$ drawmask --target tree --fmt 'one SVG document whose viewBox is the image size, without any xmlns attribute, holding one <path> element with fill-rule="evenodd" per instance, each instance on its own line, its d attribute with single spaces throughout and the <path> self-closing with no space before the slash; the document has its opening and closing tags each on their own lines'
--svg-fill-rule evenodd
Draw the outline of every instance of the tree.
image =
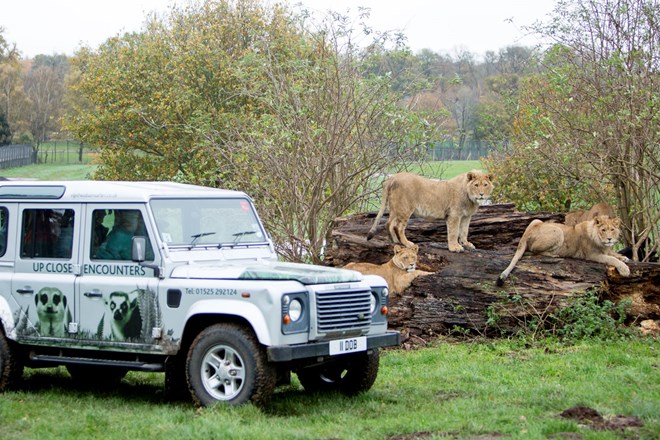
<svg viewBox="0 0 660 440">
<path fill-rule="evenodd" d="M 356 208 L 377 189 L 372 178 L 390 167 L 399 168 L 398 156 L 409 159 L 426 150 L 428 125 L 417 115 L 397 105 L 402 96 L 392 91 L 392 79 L 385 75 L 367 75 L 369 57 L 385 50 L 386 37 L 379 34 L 376 42 L 363 51 L 354 43 L 352 26 L 343 15 L 332 13 L 319 20 L 306 13 L 297 15 L 282 5 L 267 7 L 254 0 L 220 1 L 172 9 L 168 17 L 152 17 L 144 32 L 112 38 L 95 52 L 84 50 L 78 53 L 75 62 L 80 77 L 73 90 L 87 99 L 70 101 L 75 110 L 67 126 L 80 140 L 100 148 L 102 162 L 95 177 L 105 179 L 167 179 L 244 190 L 256 199 L 263 217 L 276 243 L 278 251 L 289 259 L 320 261 L 333 219 L 352 208 Z"/>
<path fill-rule="evenodd" d="M 7 145 L 11 143 L 12 138 L 12 134 L 9 125 L 3 112 L 0 110 L 0 146 Z"/>
<path fill-rule="evenodd" d="M 511 135 L 511 130 L 518 106 L 519 84 L 537 69 L 532 49 L 518 46 L 510 46 L 500 50 L 497 55 L 493 52 L 487 52 L 482 68 L 484 76 L 483 92 L 475 109 L 475 116 L 474 137 L 494 146 L 507 146 Z"/>
<path fill-rule="evenodd" d="M 28 108 L 29 112 L 30 131 L 33 139 L 35 152 L 38 152 L 40 144 L 48 139 L 51 133 L 59 131 L 61 124 L 60 117 L 64 92 L 64 79 L 68 69 L 68 62 L 64 55 L 56 56 L 39 55 L 34 58 L 31 68 L 24 79 L 24 89 L 29 102 Z"/>
<path fill-rule="evenodd" d="M 0 114 L 4 114 L 8 125 L 12 133 L 16 134 L 27 130 L 27 124 L 22 121 L 22 113 L 26 100 L 23 89 L 23 79 L 22 68 L 18 51 L 14 45 L 10 45 L 4 38 L 2 34 L 4 30 L 0 26 Z"/>
<path fill-rule="evenodd" d="M 660 130 L 660 95 L 657 54 L 660 49 L 660 5 L 657 1 L 639 0 L 567 0 L 558 2 L 550 23 L 536 23 L 533 29 L 552 43 L 543 60 L 545 70 L 526 84 L 524 93 L 520 98 L 520 112 L 516 121 L 513 153 L 494 162 L 501 164 L 516 157 L 525 157 L 533 163 L 530 168 L 544 171 L 552 183 L 566 187 L 580 186 L 585 190 L 569 196 L 583 197 L 590 193 L 599 195 L 601 200 L 581 200 L 590 204 L 596 201 L 615 201 L 624 226 L 625 241 L 632 247 L 634 260 L 639 257 L 638 251 L 644 247 L 641 257 L 646 258 L 657 248 L 660 237 Z M 514 170 L 499 178 L 519 187 L 525 187 L 539 176 Z M 564 204 L 569 205 L 576 200 L 565 199 Z"/>
</svg>

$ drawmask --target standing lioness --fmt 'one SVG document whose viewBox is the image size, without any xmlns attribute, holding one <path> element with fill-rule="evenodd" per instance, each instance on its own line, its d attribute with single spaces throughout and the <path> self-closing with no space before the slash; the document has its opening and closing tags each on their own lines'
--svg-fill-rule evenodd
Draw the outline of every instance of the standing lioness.
<svg viewBox="0 0 660 440">
<path fill-rule="evenodd" d="M 394 243 L 399 243 L 411 248 L 414 244 L 405 237 L 405 228 L 413 212 L 422 217 L 442 219 L 446 217 L 447 227 L 448 249 L 453 252 L 462 252 L 464 247 L 475 248 L 467 239 L 469 224 L 472 216 L 479 206 L 490 198 L 493 188 L 493 175 L 474 170 L 445 181 L 432 180 L 410 173 L 398 173 L 388 178 L 384 184 L 381 207 L 367 236 L 367 240 L 371 239 L 377 230 L 378 224 L 387 206 L 389 205 L 389 218 L 386 225 L 391 239 Z"/>
</svg>

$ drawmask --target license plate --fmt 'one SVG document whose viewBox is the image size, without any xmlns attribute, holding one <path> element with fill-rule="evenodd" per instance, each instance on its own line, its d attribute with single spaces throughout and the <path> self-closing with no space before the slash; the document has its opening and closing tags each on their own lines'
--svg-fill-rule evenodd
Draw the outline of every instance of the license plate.
<svg viewBox="0 0 660 440">
<path fill-rule="evenodd" d="M 346 338 L 348 339 L 336 340 L 330 341 L 329 346 L 329 355 L 336 355 L 355 352 L 365 351 L 367 348 L 367 338 L 363 336 L 364 337 Z"/>
</svg>

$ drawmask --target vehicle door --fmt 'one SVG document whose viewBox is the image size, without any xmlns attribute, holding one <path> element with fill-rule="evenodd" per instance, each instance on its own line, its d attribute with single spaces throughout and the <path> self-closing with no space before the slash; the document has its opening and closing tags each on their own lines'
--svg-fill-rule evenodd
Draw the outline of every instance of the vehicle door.
<svg viewBox="0 0 660 440">
<path fill-rule="evenodd" d="M 18 310 L 18 306 L 15 301 L 11 293 L 12 289 L 11 281 L 13 277 L 15 262 L 15 241 L 9 238 L 17 235 L 16 230 L 18 222 L 17 217 L 17 203 L 0 203 L 0 317 L 10 330 L 14 328 L 11 324 L 13 321 L 14 312 Z"/>
<path fill-rule="evenodd" d="M 21 339 L 52 339 L 52 342 L 64 341 L 75 337 L 75 323 L 74 288 L 76 275 L 80 268 L 78 263 L 81 220 L 81 206 L 77 204 L 44 204 L 20 203 L 18 207 L 17 219 L 19 232 L 14 238 L 15 265 L 11 285 L 11 295 L 17 306 L 15 314 L 17 337 Z"/>
<path fill-rule="evenodd" d="M 153 328 L 160 328 L 160 310 L 156 295 L 158 278 L 154 274 L 154 269 L 145 267 L 131 260 L 131 242 L 133 236 L 147 236 L 147 259 L 149 264 L 157 264 L 152 245 L 153 229 L 144 219 L 148 218 L 144 206 L 139 204 L 99 204 L 86 205 L 86 219 L 88 231 L 85 235 L 82 251 L 82 272 L 78 280 L 76 303 L 79 308 L 79 337 L 91 343 L 105 346 L 111 345 L 121 349 L 129 349 L 136 344 L 157 344 Z"/>
</svg>

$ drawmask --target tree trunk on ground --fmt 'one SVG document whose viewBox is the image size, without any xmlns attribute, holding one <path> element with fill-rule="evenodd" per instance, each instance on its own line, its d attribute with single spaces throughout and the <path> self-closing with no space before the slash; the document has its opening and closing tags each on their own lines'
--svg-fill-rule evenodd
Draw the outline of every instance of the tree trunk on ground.
<svg viewBox="0 0 660 440">
<path fill-rule="evenodd" d="M 616 302 L 625 299 L 633 300 L 628 318 L 629 322 L 660 318 L 660 263 L 628 263 L 632 273 L 629 278 L 622 277 L 613 269 L 599 263 L 582 260 L 525 255 L 502 287 L 495 285 L 499 274 L 508 266 L 519 240 L 528 224 L 534 219 L 562 222 L 564 215 L 553 213 L 516 213 L 513 204 L 481 206 L 472 219 L 468 239 L 476 246 L 476 250 L 467 250 L 461 253 L 448 252 L 445 221 L 412 218 L 406 229 L 407 239 L 419 245 L 418 269 L 436 272 L 432 275 L 417 278 L 401 296 L 391 298 L 390 326 L 401 331 L 404 339 L 421 340 L 441 334 L 446 334 L 457 328 L 484 335 L 511 333 L 531 320 L 542 320 L 565 304 L 567 298 L 594 288 L 602 299 L 609 299 Z M 374 220 L 376 213 L 365 213 L 337 219 L 332 234 L 332 240 L 326 254 L 326 265 L 337 266 L 359 261 L 383 264 L 393 256 L 392 245 L 385 230 L 386 214 L 373 240 L 366 241 L 366 235 Z"/>
</svg>

